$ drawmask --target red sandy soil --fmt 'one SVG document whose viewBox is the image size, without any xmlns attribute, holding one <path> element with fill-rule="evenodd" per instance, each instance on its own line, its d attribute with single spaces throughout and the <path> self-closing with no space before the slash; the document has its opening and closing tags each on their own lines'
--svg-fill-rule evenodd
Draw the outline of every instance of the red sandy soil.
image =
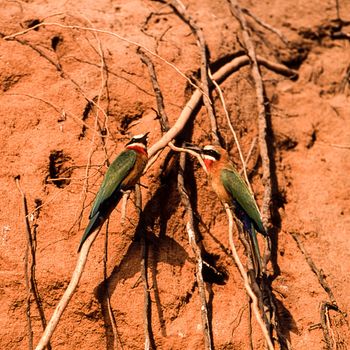
<svg viewBox="0 0 350 350">
<path fill-rule="evenodd" d="M 0 349 L 28 349 L 27 313 L 27 295 L 24 268 L 27 243 L 21 198 L 13 178 L 19 175 L 22 188 L 27 196 L 31 225 L 36 225 L 36 255 L 35 276 L 45 315 L 48 320 L 69 281 L 77 259 L 77 247 L 88 219 L 89 210 L 106 168 L 106 157 L 112 161 L 131 135 L 149 131 L 151 146 L 162 136 L 154 110 L 156 103 L 147 68 L 141 63 L 136 46 L 111 35 L 47 25 L 10 40 L 0 39 L 0 119 L 2 131 L 0 135 L 0 277 Z M 347 312 L 350 306 L 350 242 L 350 193 L 349 40 L 334 38 L 337 29 L 335 0 L 285 1 L 265 0 L 257 2 L 247 0 L 240 3 L 262 20 L 283 32 L 292 45 L 288 48 L 273 34 L 248 17 L 258 53 L 273 61 L 285 63 L 299 72 L 299 78 L 295 81 L 261 68 L 271 114 L 271 135 L 275 183 L 274 208 L 275 266 L 269 265 L 269 274 L 275 274 L 272 285 L 277 302 L 282 332 L 290 341 L 292 349 L 318 350 L 325 347 L 320 321 L 320 303 L 329 300 L 290 233 L 297 233 L 317 267 L 321 269 L 342 311 Z M 166 151 L 141 180 L 149 250 L 148 270 L 152 305 L 152 329 L 156 346 L 160 349 L 204 349 L 194 256 L 185 229 L 186 217 L 177 189 L 177 165 L 163 170 Z M 134 238 L 137 220 L 132 198 L 128 203 L 126 224 L 120 224 L 120 205 L 112 214 L 109 222 L 107 274 L 110 284 L 109 291 L 119 339 L 114 339 L 103 290 L 105 229 L 99 234 L 92 248 L 80 283 L 51 340 L 52 349 L 112 349 L 115 342 L 124 349 L 140 349 L 144 347 L 143 305 L 144 293 L 140 271 L 140 241 Z M 21 31 L 36 23 L 35 20 L 108 30 L 148 47 L 189 76 L 195 76 L 200 66 L 200 53 L 190 29 L 169 7 L 153 1 L 47 1 L 43 0 L 13 1 L 2 0 L 0 4 L 0 23 L 2 36 Z M 226 272 L 228 278 L 223 284 L 209 283 L 212 330 L 215 349 L 249 349 L 247 300 L 240 276 L 231 258 L 222 247 L 228 247 L 227 220 L 223 208 L 208 185 L 205 175 L 196 162 L 190 161 L 187 174 L 198 215 L 206 226 L 199 224 L 205 250 L 215 259 L 218 270 Z M 199 1 L 185 1 L 188 12 L 203 29 L 212 62 L 242 52 L 240 29 L 225 0 Z M 244 67 L 221 84 L 228 109 L 245 156 L 258 132 L 255 90 L 249 67 Z M 191 94 L 187 81 L 171 67 L 158 58 L 153 57 L 171 126 L 175 122 Z M 261 162 L 257 145 L 248 163 L 248 169 L 257 200 L 261 204 L 263 194 Z M 240 163 L 218 96 L 213 93 L 220 132 L 238 168 Z M 203 107 L 192 123 L 192 141 L 202 144 L 208 143 L 210 123 Z M 350 334 L 345 321 L 332 310 L 330 316 L 338 349 L 346 349 Z M 40 338 L 42 327 L 36 304 L 31 297 L 31 318 L 35 345 Z M 253 321 L 253 349 L 264 349 L 264 341 L 257 323 Z M 350 2 L 340 0 L 340 17 L 350 21 Z M 101 49 L 109 71 L 101 75 Z M 88 107 L 87 98 L 99 103 L 101 109 Z M 96 130 L 106 134 L 104 146 Z M 49 180 L 53 177 L 66 178 L 58 183 Z M 344 25 L 341 31 L 350 34 L 350 26 Z M 243 249 L 237 239 L 239 254 L 243 257 Z"/>
</svg>

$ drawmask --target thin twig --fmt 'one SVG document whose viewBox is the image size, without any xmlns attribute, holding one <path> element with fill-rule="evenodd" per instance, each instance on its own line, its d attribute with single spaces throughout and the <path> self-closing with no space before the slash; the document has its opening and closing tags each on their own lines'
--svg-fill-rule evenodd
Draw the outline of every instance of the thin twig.
<svg viewBox="0 0 350 350">
<path fill-rule="evenodd" d="M 15 179 L 17 187 L 22 196 L 25 224 L 27 236 L 27 248 L 25 256 L 26 282 L 26 286 L 28 291 L 27 302 L 27 308 L 26 312 L 28 320 L 29 348 L 33 350 L 33 333 L 31 329 L 30 307 L 30 303 L 31 295 L 33 295 L 40 317 L 43 329 L 45 329 L 47 323 L 42 304 L 36 281 L 35 273 L 36 271 L 36 249 L 35 228 L 32 232 L 28 218 L 29 217 L 27 201 L 25 194 L 22 189 L 20 183 L 20 178 L 18 175 Z M 47 350 L 51 350 L 51 346 L 49 342 L 47 345 Z M 29 259 L 31 262 L 30 269 L 28 269 Z M 33 217 L 37 217 L 39 211 L 36 211 L 36 215 Z M 38 210 L 38 204 L 35 209 Z M 30 259 L 29 258 L 29 251 L 30 253 Z"/>
<path fill-rule="evenodd" d="M 201 28 L 197 24 L 194 20 L 187 12 L 185 7 L 180 0 L 173 0 L 169 2 L 163 0 L 159 0 L 160 2 L 165 3 L 172 7 L 175 12 L 190 28 L 192 32 L 196 39 L 197 45 L 200 51 L 201 61 L 200 72 L 201 70 L 201 86 L 204 92 L 204 97 L 203 101 L 207 111 L 210 120 L 211 126 L 211 137 L 214 144 L 220 144 L 217 129 L 217 124 L 212 102 L 210 97 L 210 93 L 209 89 L 211 84 L 209 81 L 208 72 L 209 67 L 207 55 L 207 48 L 203 32 Z"/>
<path fill-rule="evenodd" d="M 201 251 L 196 242 L 193 219 L 194 220 L 192 207 L 187 193 L 185 189 L 183 173 L 184 173 L 185 163 L 185 153 L 182 153 L 180 157 L 180 168 L 178 174 L 178 187 L 181 194 L 181 197 L 189 217 L 189 220 L 186 225 L 190 243 L 194 252 L 196 259 L 196 265 L 197 271 L 196 275 L 202 307 L 201 308 L 202 323 L 206 347 L 207 350 L 212 349 L 212 342 L 205 290 L 204 282 L 202 272 L 203 261 L 201 255 Z M 157 102 L 158 113 L 161 125 L 162 133 L 170 130 L 168 118 L 165 111 L 163 98 L 156 74 L 154 66 L 150 58 L 141 50 L 139 50 L 142 60 L 148 67 L 154 91 L 156 96 Z M 172 142 L 169 142 L 169 146 L 173 151 L 188 151 L 186 150 L 175 147 Z M 204 162 L 198 154 L 189 150 L 191 154 L 195 155 L 199 160 L 200 162 Z M 142 275 L 147 284 L 146 270 Z M 146 249 L 144 244 L 142 244 L 143 250 Z M 144 268 L 144 263 L 141 267 Z"/>
<path fill-rule="evenodd" d="M 242 8 L 242 12 L 246 13 L 248 15 L 253 19 L 261 26 L 266 29 L 277 35 L 283 43 L 287 46 L 289 45 L 288 39 L 285 36 L 281 31 L 273 27 L 267 23 L 262 20 L 251 12 L 250 10 L 246 8 Z"/>
<path fill-rule="evenodd" d="M 19 32 L 8 35 L 3 37 L 4 40 L 11 40 L 18 36 L 23 35 L 33 30 L 42 26 L 56 26 L 61 28 L 70 29 L 75 29 L 85 31 L 96 32 L 105 34 L 113 36 L 119 39 L 137 47 L 141 47 L 153 56 L 156 57 L 172 68 L 185 79 L 187 80 L 189 84 L 196 88 L 200 88 L 190 80 L 179 68 L 156 53 L 144 46 L 139 43 L 132 40 L 126 38 L 114 32 L 109 31 L 101 29 L 86 27 L 75 25 L 65 25 L 60 23 L 50 22 L 43 22 Z"/>
<path fill-rule="evenodd" d="M 124 226 L 126 216 L 127 202 L 130 196 L 131 191 L 130 190 L 123 192 L 122 200 L 121 217 L 120 221 L 122 226 L 123 224 Z"/>
<path fill-rule="evenodd" d="M 264 337 L 267 343 L 269 350 L 274 350 L 273 344 L 268 331 L 264 322 L 260 314 L 258 304 L 258 299 L 251 287 L 249 283 L 249 279 L 247 274 L 239 257 L 233 241 L 233 229 L 234 221 L 232 213 L 229 205 L 226 203 L 224 204 L 229 223 L 229 239 L 230 245 L 235 262 L 238 268 L 243 279 L 244 285 L 245 288 L 252 301 L 252 306 L 253 312 L 258 323 L 262 331 Z"/>
<path fill-rule="evenodd" d="M 168 119 L 165 111 L 164 102 L 163 96 L 159 85 L 156 73 L 155 68 L 153 63 L 142 48 L 139 48 L 138 51 L 141 57 L 142 62 L 147 65 L 149 72 L 154 92 L 156 96 L 158 115 L 159 116 L 161 125 L 162 133 L 167 132 L 170 128 Z"/>
<path fill-rule="evenodd" d="M 336 300 L 332 291 L 325 278 L 325 276 L 322 270 L 318 269 L 313 260 L 305 248 L 298 234 L 294 232 L 289 232 L 297 244 L 298 248 L 304 256 L 307 263 L 312 271 L 316 276 L 321 286 L 327 294 L 329 298 L 330 302 L 325 302 L 325 301 L 321 303 L 320 311 L 321 325 L 323 332 L 325 342 L 328 350 L 332 350 L 337 348 L 336 343 L 329 319 L 329 310 L 333 310 L 341 314 L 345 319 L 346 315 L 338 306 Z"/>
<path fill-rule="evenodd" d="M 202 167 L 204 171 L 205 171 L 207 175 L 208 173 L 207 169 L 202 158 L 198 153 L 193 151 L 189 149 L 184 148 L 175 146 L 172 142 L 169 142 L 168 145 L 171 149 L 177 152 L 180 152 L 187 153 L 197 158 L 198 161 Z"/>
<path fill-rule="evenodd" d="M 17 187 L 22 197 L 23 208 L 24 222 L 26 230 L 27 243 L 26 247 L 24 260 L 25 280 L 26 288 L 27 292 L 26 307 L 27 329 L 28 337 L 28 349 L 33 350 L 33 334 L 31 318 L 31 306 L 30 308 L 32 290 L 30 282 L 30 273 L 31 269 L 29 267 L 29 253 L 31 245 L 31 231 L 28 219 L 28 210 L 26 197 L 20 186 L 19 176 L 15 178 Z"/>
<path fill-rule="evenodd" d="M 192 207 L 191 202 L 185 187 L 184 175 L 185 171 L 186 155 L 185 153 L 181 153 L 180 157 L 178 177 L 178 189 L 181 195 L 181 199 L 186 209 L 187 216 L 187 220 L 186 227 L 190 244 L 194 253 L 196 260 L 196 276 L 199 292 L 201 303 L 201 312 L 202 324 L 204 336 L 205 344 L 205 348 L 209 350 L 213 348 L 213 340 L 211 336 L 211 330 L 209 318 L 207 305 L 205 285 L 202 272 L 203 268 L 203 261 L 202 257 L 201 250 L 196 241 L 196 233 L 194 225 L 194 216 Z"/>
<path fill-rule="evenodd" d="M 250 36 L 249 28 L 241 8 L 236 0 L 229 0 L 230 4 L 230 8 L 232 13 L 241 24 L 243 40 L 247 50 L 247 52 L 252 64 L 251 69 L 252 75 L 255 85 L 257 101 L 258 115 L 259 143 L 260 153 L 262 161 L 263 173 L 262 182 L 264 186 L 264 194 L 261 212 L 265 228 L 269 228 L 271 224 L 271 211 L 270 211 L 272 196 L 270 165 L 270 161 L 267 140 L 267 125 L 264 93 L 264 89 L 254 45 Z"/>
<path fill-rule="evenodd" d="M 336 300 L 332 291 L 325 278 L 325 276 L 322 271 L 318 269 L 313 260 L 306 250 L 298 234 L 294 232 L 290 232 L 291 235 L 297 244 L 298 247 L 301 252 L 304 256 L 309 266 L 312 271 L 317 277 L 320 284 L 327 294 L 331 302 L 335 305 L 337 305 Z"/>
<path fill-rule="evenodd" d="M 84 244 L 81 249 L 80 253 L 78 257 L 77 263 L 71 279 L 68 286 L 56 307 L 52 316 L 46 327 L 36 348 L 36 350 L 43 350 L 47 345 L 62 315 L 71 298 L 72 297 L 82 275 L 87 259 L 88 254 L 91 246 L 99 232 L 99 230 L 95 230 L 86 240 Z"/>
<path fill-rule="evenodd" d="M 109 218 L 107 218 L 105 226 L 106 233 L 105 236 L 104 255 L 103 262 L 103 266 L 104 286 L 105 292 L 104 294 L 106 298 L 107 304 L 108 316 L 109 314 L 110 322 L 112 327 L 113 337 L 113 350 L 116 350 L 118 347 L 118 343 L 119 337 L 117 329 L 116 321 L 114 315 L 111 303 L 109 290 L 108 271 L 107 272 L 108 254 L 108 236 Z"/>
<path fill-rule="evenodd" d="M 334 337 L 334 333 L 333 331 L 330 323 L 329 310 L 333 310 L 341 314 L 343 314 L 335 304 L 323 301 L 321 304 L 320 309 L 320 313 L 321 325 L 327 350 L 334 350 L 338 349 L 336 341 Z"/>
<path fill-rule="evenodd" d="M 242 168 L 244 175 L 245 180 L 251 193 L 252 195 L 253 193 L 248 177 L 246 167 L 246 163 L 243 156 L 239 141 L 236 133 L 232 125 L 223 94 L 221 89 L 219 85 L 213 78 L 210 72 L 209 71 L 209 75 L 219 94 L 219 95 L 229 127 L 233 135 L 238 151 L 242 164 Z"/>
<path fill-rule="evenodd" d="M 144 294 L 144 310 L 143 314 L 144 334 L 145 339 L 144 348 L 145 350 L 154 349 L 154 343 L 152 334 L 151 315 L 150 292 L 148 282 L 147 268 L 148 250 L 148 246 L 144 231 L 142 230 L 140 239 L 141 243 L 141 277 L 143 282 Z M 138 213 L 139 219 L 142 223 L 142 199 L 140 187 L 138 183 L 135 187 L 135 203 L 136 209 Z"/>
</svg>

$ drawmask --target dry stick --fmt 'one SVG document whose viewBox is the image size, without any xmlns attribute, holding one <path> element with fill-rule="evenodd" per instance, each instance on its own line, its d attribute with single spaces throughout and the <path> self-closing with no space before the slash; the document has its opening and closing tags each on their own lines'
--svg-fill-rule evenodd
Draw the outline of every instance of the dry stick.
<svg viewBox="0 0 350 350">
<path fill-rule="evenodd" d="M 245 45 L 252 64 L 251 71 L 254 81 L 256 90 L 258 114 L 259 140 L 259 145 L 262 161 L 263 173 L 262 182 L 264 186 L 264 193 L 262 207 L 262 218 L 266 228 L 270 227 L 271 221 L 271 215 L 270 208 L 272 197 L 270 165 L 270 160 L 268 152 L 268 148 L 266 139 L 267 137 L 266 133 L 267 127 L 264 94 L 264 89 L 254 45 L 251 39 L 248 25 L 241 9 L 237 1 L 235 0 L 230 0 L 230 6 L 232 14 L 237 18 L 241 26 L 243 39 Z"/>
<path fill-rule="evenodd" d="M 343 317 L 347 316 L 338 308 L 336 300 L 332 291 L 326 280 L 322 270 L 319 270 L 306 250 L 298 234 L 294 232 L 289 232 L 297 244 L 298 248 L 304 256 L 310 268 L 314 273 L 317 277 L 320 284 L 327 294 L 331 302 L 322 302 L 320 310 L 321 320 L 321 326 L 323 331 L 324 339 L 329 350 L 333 349 L 334 342 L 328 333 L 333 331 L 332 330 L 330 325 L 327 321 L 329 317 L 328 314 L 328 310 L 331 309 L 340 313 Z"/>
<path fill-rule="evenodd" d="M 142 231 L 141 236 L 141 276 L 144 283 L 144 322 L 145 344 L 145 350 L 147 350 L 154 347 L 154 343 L 151 332 L 151 321 L 149 318 L 151 310 L 150 301 L 150 295 L 148 283 L 147 270 L 148 246 L 145 236 Z M 141 60 L 148 68 L 149 73 L 154 92 L 156 96 L 157 108 L 157 112 L 160 121 L 162 134 L 170 129 L 168 119 L 165 110 L 163 96 L 158 81 L 154 65 L 150 58 L 147 55 L 142 48 L 138 48 L 138 53 L 140 54 Z M 135 194 L 136 198 L 135 200 L 139 215 L 142 221 L 142 200 L 140 187 L 138 184 L 135 189 Z"/>
<path fill-rule="evenodd" d="M 209 76 L 211 79 L 219 94 L 219 95 L 229 127 L 233 135 L 238 151 L 242 164 L 242 168 L 246 182 L 251 193 L 253 196 L 253 192 L 248 178 L 246 167 L 246 163 L 243 156 L 239 141 L 236 133 L 232 125 L 226 105 L 224 97 L 221 89 L 217 82 L 214 80 L 209 70 Z"/>
<path fill-rule="evenodd" d="M 86 263 L 88 254 L 91 246 L 99 232 L 99 228 L 91 234 L 86 240 L 84 244 L 81 249 L 80 253 L 78 257 L 77 263 L 71 279 L 68 286 L 56 307 L 52 316 L 35 350 L 43 350 L 48 343 L 59 321 L 61 316 L 72 296 L 78 284 Z"/>
<path fill-rule="evenodd" d="M 185 79 L 189 82 L 189 84 L 198 89 L 198 86 L 193 83 L 180 69 L 156 53 L 144 46 L 132 40 L 126 38 L 114 32 L 109 31 L 105 30 L 88 27 L 84 27 L 76 25 L 65 25 L 60 23 L 50 22 L 42 22 L 25 30 L 2 37 L 5 40 L 11 40 L 15 38 L 20 35 L 23 35 L 39 27 L 44 26 L 57 26 L 61 28 L 72 29 L 102 33 L 116 37 L 119 39 L 137 47 L 141 47 L 147 52 L 156 57 L 171 67 Z"/>
<path fill-rule="evenodd" d="M 263 83 L 258 64 L 258 59 L 247 22 L 237 0 L 229 0 L 231 12 L 236 18 L 240 24 L 242 31 L 243 40 L 251 63 L 251 72 L 255 85 L 257 101 L 258 117 L 258 135 L 260 154 L 262 161 L 263 174 L 262 179 L 262 183 L 264 187 L 264 192 L 261 212 L 264 225 L 268 230 L 271 226 L 272 222 L 271 211 L 272 195 L 271 172 L 271 167 L 267 139 L 267 122 L 265 106 L 264 89 Z M 279 330 L 279 325 L 276 316 L 276 307 L 273 300 L 270 286 L 269 286 L 263 278 L 261 286 L 268 295 L 269 304 L 272 310 L 272 315 L 269 315 L 267 322 L 269 326 L 273 324 L 279 339 L 282 337 Z M 269 237 L 265 237 L 265 255 L 266 259 L 263 260 L 263 266 L 266 265 L 267 259 L 271 256 L 270 248 L 271 246 Z"/>
<path fill-rule="evenodd" d="M 104 109 L 100 107 L 101 97 L 105 88 L 108 91 L 107 73 L 108 71 L 106 64 L 103 50 L 101 41 L 98 36 L 96 32 L 92 32 L 98 44 L 98 55 L 100 56 L 101 64 L 101 83 L 100 90 L 98 96 L 97 102 L 95 104 L 96 107 L 103 113 L 104 117 L 104 127 L 107 131 L 107 135 L 110 135 L 108 127 L 108 120 L 109 118 L 107 114 L 104 110 Z M 109 162 L 107 157 L 106 142 L 104 137 L 101 137 L 101 141 L 103 145 L 104 150 L 107 160 L 107 165 L 109 165 Z M 93 26 L 91 22 L 87 17 L 86 20 L 91 24 L 89 25 Z M 90 100 L 93 102 L 94 104 L 94 100 Z M 105 71 L 106 73 L 106 79 L 105 76 Z"/>
<path fill-rule="evenodd" d="M 191 16 L 187 12 L 185 7 L 180 0 L 174 0 L 167 4 L 169 4 L 181 18 L 190 28 L 197 41 L 197 44 L 200 50 L 201 60 L 201 64 L 200 68 L 201 74 L 201 86 L 204 92 L 204 97 L 203 101 L 208 113 L 211 125 L 211 136 L 214 144 L 220 144 L 217 132 L 217 124 L 212 103 L 210 96 L 209 87 L 210 84 L 208 80 L 208 67 L 209 67 L 207 58 L 206 45 L 202 29 L 198 26 Z M 161 0 L 161 2 L 165 2 Z"/>
<path fill-rule="evenodd" d="M 246 13 L 248 15 L 256 21 L 259 25 L 268 30 L 276 34 L 285 45 L 288 46 L 289 44 L 288 40 L 283 33 L 279 30 L 273 27 L 259 18 L 251 12 L 246 8 L 242 8 L 242 12 Z"/>
<path fill-rule="evenodd" d="M 149 148 L 148 153 L 150 159 L 163 148 L 167 146 L 168 143 L 174 139 L 183 128 L 192 114 L 193 111 L 201 101 L 202 95 L 201 91 L 197 88 L 183 109 L 173 127 L 157 142 L 153 146 Z M 227 77 L 244 66 L 248 65 L 250 61 L 248 56 L 244 55 L 244 56 L 237 57 L 222 67 L 212 75 L 213 79 L 220 83 L 224 81 Z M 258 62 L 271 70 L 283 75 L 290 77 L 296 77 L 298 73 L 280 64 L 275 63 L 258 56 Z"/>
<path fill-rule="evenodd" d="M 17 187 L 22 197 L 23 206 L 24 222 L 26 230 L 27 242 L 24 261 L 25 275 L 25 281 L 27 292 L 27 297 L 26 314 L 27 320 L 28 342 L 28 346 L 29 350 L 33 350 L 33 333 L 31 319 L 31 313 L 30 306 L 32 289 L 30 284 L 30 280 L 29 273 L 30 275 L 30 270 L 28 266 L 29 258 L 29 252 L 31 244 L 31 232 L 29 223 L 28 218 L 28 213 L 27 202 L 26 197 L 20 186 L 19 180 L 19 176 L 15 178 Z"/>
<path fill-rule="evenodd" d="M 145 51 L 141 48 L 140 49 L 139 47 L 138 52 L 140 55 L 142 62 L 146 65 L 147 65 L 151 80 L 153 88 L 156 98 L 158 114 L 159 118 L 160 118 L 161 128 L 162 133 L 167 132 L 170 128 L 168 119 L 165 110 L 164 101 L 160 87 L 158 81 L 154 65 L 150 58 L 146 55 Z"/>
<path fill-rule="evenodd" d="M 334 333 L 331 327 L 329 316 L 329 310 L 333 310 L 342 313 L 337 306 L 331 303 L 323 301 L 321 304 L 320 311 L 321 326 L 323 331 L 324 339 L 326 344 L 327 350 L 329 350 L 338 349 L 336 340 L 334 338 Z"/>
<path fill-rule="evenodd" d="M 151 331 L 150 314 L 150 294 L 148 282 L 147 271 L 147 267 L 148 247 L 147 242 L 145 236 L 145 232 L 141 232 L 141 238 L 140 236 L 141 246 L 141 275 L 143 283 L 144 289 L 144 310 L 143 314 L 144 324 L 144 332 L 145 340 L 144 349 L 147 350 L 153 348 Z M 139 220 L 142 220 L 142 198 L 141 193 L 140 186 L 138 183 L 135 187 L 135 203 L 139 218 Z"/>
<path fill-rule="evenodd" d="M 171 149 L 177 152 L 187 153 L 197 158 L 198 162 L 199 162 L 203 169 L 206 173 L 208 176 L 208 172 L 202 157 L 198 153 L 188 149 L 180 147 L 175 146 L 172 142 L 169 142 L 168 145 Z"/>
<path fill-rule="evenodd" d="M 183 175 L 185 171 L 186 157 L 186 153 L 181 153 L 180 158 L 178 176 L 178 189 L 181 195 L 181 199 L 186 209 L 188 220 L 186 226 L 187 231 L 190 244 L 195 255 L 196 261 L 196 276 L 201 302 L 201 314 L 202 322 L 205 344 L 206 349 L 213 349 L 213 341 L 211 335 L 210 323 L 209 320 L 205 285 L 202 272 L 203 268 L 203 260 L 201 254 L 201 250 L 196 241 L 196 233 L 194 225 L 194 216 L 192 207 L 191 202 L 185 187 L 184 177 Z"/>
<path fill-rule="evenodd" d="M 203 262 L 200 248 L 197 246 L 194 227 L 194 220 L 192 207 L 187 193 L 185 189 L 183 174 L 185 167 L 185 155 L 183 152 L 180 157 L 180 168 L 178 174 L 178 186 L 183 203 L 189 216 L 189 220 L 186 227 L 189 237 L 189 242 L 192 247 L 196 260 L 196 276 L 201 302 L 201 315 L 206 349 L 212 349 L 213 342 L 211 337 L 211 333 L 208 312 L 204 281 L 202 272 Z M 162 93 L 158 81 L 154 66 L 149 57 L 140 48 L 139 52 L 142 60 L 148 67 L 157 102 L 157 107 L 161 125 L 162 133 L 170 129 L 168 118 L 165 111 Z M 202 159 L 199 154 L 190 150 L 185 150 L 197 157 L 204 167 L 204 164 Z M 171 141 L 168 145 L 173 150 L 178 152 L 184 150 L 181 148 L 177 148 Z M 145 275 L 145 278 L 147 282 L 147 275 Z"/>
<path fill-rule="evenodd" d="M 47 323 L 43 308 L 41 302 L 41 300 L 37 286 L 35 276 L 36 254 L 33 239 L 32 233 L 28 219 L 29 215 L 28 211 L 27 200 L 25 194 L 21 188 L 20 183 L 20 178 L 19 176 L 15 178 L 17 188 L 22 196 L 23 201 L 23 205 L 25 224 L 27 236 L 27 247 L 25 256 L 26 282 L 26 286 L 28 291 L 27 302 L 27 306 L 26 313 L 28 321 L 29 345 L 29 349 L 33 349 L 33 333 L 31 329 L 30 306 L 30 299 L 32 293 L 38 309 L 43 329 L 45 329 Z M 28 272 L 29 250 L 31 254 L 31 258 L 30 275 Z M 46 349 L 51 350 L 51 346 L 49 342 Z M 38 209 L 38 206 L 35 208 Z"/>
<path fill-rule="evenodd" d="M 306 250 L 302 242 L 299 237 L 299 235 L 294 232 L 290 232 L 291 235 L 297 244 L 298 247 L 301 252 L 304 256 L 310 268 L 317 277 L 320 284 L 327 294 L 332 304 L 337 305 L 336 300 L 332 291 L 330 287 L 325 279 L 325 277 L 322 271 L 317 268 L 311 257 Z"/>
<path fill-rule="evenodd" d="M 224 204 L 229 223 L 229 239 L 230 245 L 235 262 L 239 270 L 244 282 L 244 286 L 246 290 L 252 301 L 252 306 L 253 312 L 258 323 L 262 331 L 264 337 L 267 343 L 269 350 L 274 350 L 274 348 L 267 328 L 260 314 L 258 305 L 258 301 L 257 297 L 254 293 L 250 285 L 248 276 L 239 257 L 233 241 L 233 229 L 234 221 L 232 212 L 229 205 L 226 203 Z"/>
<path fill-rule="evenodd" d="M 118 343 L 119 337 L 116 323 L 111 304 L 110 297 L 109 289 L 107 265 L 108 261 L 108 235 L 109 217 L 106 221 L 105 228 L 106 229 L 104 249 L 103 268 L 104 285 L 107 304 L 107 308 L 112 328 L 112 330 L 114 338 L 113 350 L 116 350 L 118 347 Z"/>
<path fill-rule="evenodd" d="M 105 87 L 107 82 L 105 81 L 104 74 L 105 65 L 101 41 L 100 40 L 94 31 L 93 34 L 98 43 L 98 50 L 101 61 L 101 82 L 100 89 L 98 94 L 97 103 L 93 100 L 88 99 L 85 94 L 81 87 L 77 84 L 78 87 L 81 93 L 89 102 L 97 107 L 95 115 L 95 119 L 94 128 L 95 132 L 99 126 L 99 112 L 100 110 L 105 117 L 105 121 L 108 120 L 108 117 L 103 109 L 100 105 L 101 96 Z M 91 145 L 88 156 L 88 159 L 85 172 L 85 180 L 83 185 L 83 189 L 81 195 L 82 208 L 78 217 L 78 221 L 80 226 L 80 219 L 81 221 L 85 203 L 87 197 L 89 174 L 92 156 L 94 152 L 95 133 L 94 133 L 91 141 Z M 109 162 L 107 155 L 106 144 L 103 137 L 101 133 L 98 134 L 101 135 L 101 140 L 106 158 L 105 160 L 108 166 Z M 69 79 L 74 83 L 75 83 L 70 77 Z"/>
</svg>

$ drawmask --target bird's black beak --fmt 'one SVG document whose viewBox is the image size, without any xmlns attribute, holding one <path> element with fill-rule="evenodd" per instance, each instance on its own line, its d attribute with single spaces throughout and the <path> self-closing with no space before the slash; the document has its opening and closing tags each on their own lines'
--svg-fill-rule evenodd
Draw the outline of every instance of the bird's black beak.
<svg viewBox="0 0 350 350">
<path fill-rule="evenodd" d="M 146 146 L 147 146 L 148 136 L 149 132 L 145 133 L 142 137 L 140 137 L 141 135 L 136 137 L 132 137 L 131 140 L 125 145 L 127 146 L 136 142 L 144 144 Z"/>
<path fill-rule="evenodd" d="M 203 149 L 200 147 L 196 145 L 189 143 L 185 142 L 183 145 L 183 148 L 191 150 L 199 154 L 202 154 L 203 153 Z"/>
</svg>

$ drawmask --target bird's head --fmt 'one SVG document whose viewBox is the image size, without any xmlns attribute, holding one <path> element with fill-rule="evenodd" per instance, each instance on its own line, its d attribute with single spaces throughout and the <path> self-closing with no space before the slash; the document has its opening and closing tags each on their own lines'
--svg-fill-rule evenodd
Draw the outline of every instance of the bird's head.
<svg viewBox="0 0 350 350">
<path fill-rule="evenodd" d="M 147 148 L 148 136 L 149 132 L 146 132 L 148 133 L 133 136 L 130 140 L 126 145 L 126 148 L 138 150 L 144 153 L 145 152 L 147 152 Z"/>
<path fill-rule="evenodd" d="M 220 160 L 222 155 L 222 153 L 221 148 L 213 145 L 207 145 L 203 147 L 202 150 L 201 154 L 207 169 L 209 171 L 212 165 L 212 164 Z"/>
<path fill-rule="evenodd" d="M 220 147 L 212 145 L 207 145 L 202 148 L 198 146 L 191 144 L 187 144 L 186 143 L 185 148 L 189 149 L 195 152 L 200 154 L 203 160 L 207 170 L 210 170 L 211 167 L 214 162 L 219 161 L 222 155 L 222 150 Z"/>
</svg>

